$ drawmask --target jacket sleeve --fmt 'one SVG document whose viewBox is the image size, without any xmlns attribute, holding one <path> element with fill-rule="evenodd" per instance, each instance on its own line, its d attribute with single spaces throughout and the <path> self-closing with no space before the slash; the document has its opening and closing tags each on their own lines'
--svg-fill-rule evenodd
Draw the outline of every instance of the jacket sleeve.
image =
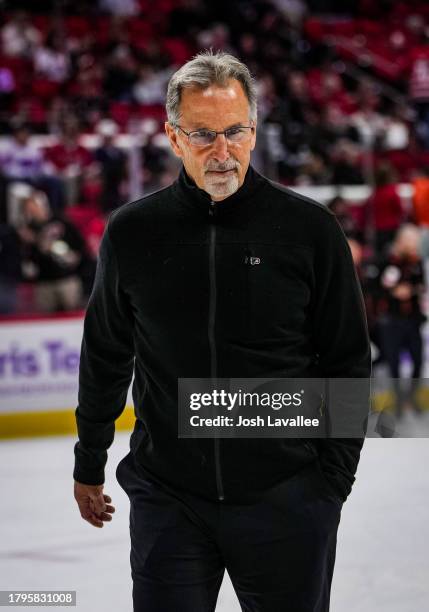
<svg viewBox="0 0 429 612">
<path fill-rule="evenodd" d="M 366 379 L 349 386 L 349 399 L 353 395 L 355 387 L 362 396 L 354 399 L 360 402 L 360 415 L 364 409 L 366 417 L 369 411 L 369 381 L 371 374 L 371 352 L 363 298 L 350 249 L 344 234 L 336 218 L 330 215 L 328 219 L 327 232 L 319 232 L 320 246 L 315 258 L 315 301 L 313 315 L 313 325 L 314 343 L 318 358 L 320 376 L 330 379 L 329 384 L 332 385 L 332 379 L 342 378 L 353 379 Z M 327 478 L 344 501 L 350 492 L 354 481 L 364 437 L 343 438 L 335 437 L 317 439 L 320 463 Z M 344 406 L 330 406 L 330 399 L 328 394 L 326 409 L 328 416 Z M 356 417 L 351 414 L 342 416 L 343 422 Z M 367 427 L 362 428 L 363 436 Z"/>
<path fill-rule="evenodd" d="M 133 317 L 130 305 L 119 281 L 118 265 L 110 234 L 110 219 L 101 242 L 93 289 L 87 305 L 81 349 L 79 372 L 78 406 L 75 413 L 79 440 L 75 446 L 75 466 L 73 475 L 75 480 L 84 484 L 104 484 L 104 469 L 107 459 L 107 450 L 113 442 L 116 421 L 125 407 L 128 389 L 132 378 L 134 361 Z"/>
</svg>

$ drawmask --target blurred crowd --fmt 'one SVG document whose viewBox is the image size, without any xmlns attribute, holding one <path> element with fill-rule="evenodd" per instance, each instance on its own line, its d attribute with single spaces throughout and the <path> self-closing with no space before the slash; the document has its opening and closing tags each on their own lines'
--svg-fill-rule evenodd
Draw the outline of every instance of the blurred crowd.
<svg viewBox="0 0 429 612">
<path fill-rule="evenodd" d="M 421 324 L 425 319 L 422 303 L 425 287 L 422 259 L 427 253 L 429 217 L 429 5 L 419 0 L 345 1 L 292 0 L 248 1 L 158 0 L 155 10 L 150 0 L 42 0 L 38 2 L 0 0 L 0 149 L 0 314 L 82 310 L 91 292 L 99 243 L 108 213 L 121 204 L 172 182 L 179 166 L 171 154 L 164 133 L 166 84 L 172 73 L 195 53 L 206 48 L 227 50 L 244 60 L 255 77 L 259 93 L 258 144 L 253 163 L 266 175 L 289 186 L 370 185 L 371 195 L 363 205 L 337 197 L 330 202 L 349 240 L 364 293 L 372 337 L 379 359 L 388 364 L 392 373 L 397 373 L 400 349 L 409 349 L 416 379 L 422 368 Z M 405 203 L 398 188 L 399 183 L 411 184 L 413 197 Z"/>
</svg>

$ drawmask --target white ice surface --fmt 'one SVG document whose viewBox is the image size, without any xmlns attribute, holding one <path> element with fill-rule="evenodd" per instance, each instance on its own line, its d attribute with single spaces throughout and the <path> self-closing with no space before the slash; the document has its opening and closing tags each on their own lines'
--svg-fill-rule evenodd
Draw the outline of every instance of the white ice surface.
<svg viewBox="0 0 429 612">
<path fill-rule="evenodd" d="M 117 483 L 114 475 L 117 462 L 127 453 L 129 434 L 117 434 L 109 455 L 105 490 L 113 499 L 116 510 L 113 521 L 99 531 L 81 519 L 72 495 L 73 437 L 65 437 L 1 442 L 0 447 L 0 590 L 76 590 L 78 612 L 127 612 L 132 610 L 129 562 L 128 499 Z M 332 589 L 331 612 L 426 612 L 429 607 L 429 439 L 368 439 L 365 444 L 352 494 L 344 506 L 338 536 L 337 558 Z M 226 576 L 218 600 L 217 612 L 239 612 L 240 608 L 230 582 Z M 30 608 L 15 607 L 22 612 Z"/>
</svg>

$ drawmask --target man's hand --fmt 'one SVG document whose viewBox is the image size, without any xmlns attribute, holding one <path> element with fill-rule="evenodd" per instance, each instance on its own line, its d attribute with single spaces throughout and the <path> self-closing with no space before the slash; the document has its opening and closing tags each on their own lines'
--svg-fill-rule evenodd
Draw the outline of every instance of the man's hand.
<svg viewBox="0 0 429 612">
<path fill-rule="evenodd" d="M 113 500 L 107 495 L 103 494 L 103 489 L 104 485 L 87 485 L 75 481 L 74 486 L 74 496 L 78 504 L 81 516 L 92 525 L 99 528 L 103 527 L 104 522 L 113 520 L 111 515 L 116 511 L 112 505 L 108 505 Z"/>
</svg>

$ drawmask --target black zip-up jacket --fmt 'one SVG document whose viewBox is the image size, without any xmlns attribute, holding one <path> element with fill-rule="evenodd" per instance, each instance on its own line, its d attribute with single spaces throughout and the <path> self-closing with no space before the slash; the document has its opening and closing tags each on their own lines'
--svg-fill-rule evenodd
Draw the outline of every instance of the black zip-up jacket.
<svg viewBox="0 0 429 612">
<path fill-rule="evenodd" d="M 250 166 L 241 189 L 217 204 L 189 178 L 184 170 L 172 185 L 133 203 L 125 204 L 111 214 L 101 244 L 94 287 L 88 303 L 81 350 L 77 420 L 79 440 L 75 447 L 75 480 L 87 484 L 103 484 L 107 450 L 114 438 L 114 422 L 123 411 L 134 368 L 133 398 L 137 422 L 129 443 L 138 469 L 156 481 L 213 500 L 235 503 L 254 501 L 269 488 L 281 482 L 318 457 L 329 484 L 344 501 L 350 493 L 364 438 L 330 439 L 213 439 L 177 438 L 177 378 L 255 378 L 330 377 L 357 378 L 370 376 L 370 350 L 362 296 L 347 241 L 334 215 L 327 208 L 265 179 Z M 259 260 L 258 265 L 249 265 L 251 256 Z"/>
</svg>

